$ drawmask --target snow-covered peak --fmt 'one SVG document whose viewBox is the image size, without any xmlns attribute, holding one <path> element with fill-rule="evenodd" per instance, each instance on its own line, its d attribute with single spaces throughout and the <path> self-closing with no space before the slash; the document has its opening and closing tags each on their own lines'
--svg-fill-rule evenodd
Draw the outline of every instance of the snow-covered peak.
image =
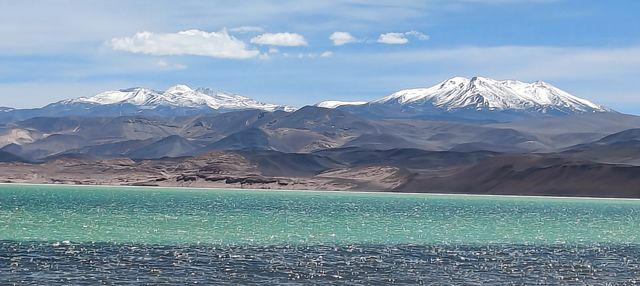
<svg viewBox="0 0 640 286">
<path fill-rule="evenodd" d="M 189 86 L 181 84 L 179 84 L 168 88 L 165 92 L 165 93 L 169 93 L 176 94 L 182 93 L 193 92 L 193 88 L 192 90 Z"/>
<path fill-rule="evenodd" d="M 455 77 L 428 88 L 419 88 L 402 90 L 371 103 L 378 104 L 397 104 L 414 106 L 425 104 L 451 111 L 459 109 L 498 110 L 519 110 L 534 111 L 543 113 L 556 112 L 564 113 L 587 112 L 607 112 L 611 110 L 585 99 L 579 98 L 542 81 L 527 83 L 515 80 L 497 80 L 481 77 L 474 77 L 470 79 L 459 77 Z"/>
<path fill-rule="evenodd" d="M 143 88 L 133 88 L 120 90 L 106 91 L 91 97 L 83 97 L 75 99 L 62 101 L 61 104 L 76 103 L 85 103 L 102 105 L 115 104 L 130 104 L 138 106 L 147 107 L 167 106 L 174 107 L 203 108 L 210 108 L 218 110 L 233 109 L 259 109 L 269 111 L 281 110 L 290 111 L 294 110 L 294 108 L 282 105 L 262 103 L 252 99 L 238 95 L 206 88 L 200 88 L 195 90 L 186 85 L 179 84 L 171 87 L 164 91 L 159 91 Z"/>
<path fill-rule="evenodd" d="M 340 106 L 346 106 L 363 105 L 367 103 L 366 101 L 340 101 L 330 100 L 328 101 L 323 101 L 316 104 L 315 105 L 315 106 L 325 108 L 336 108 Z"/>
<path fill-rule="evenodd" d="M 109 91 L 103 92 L 91 97 L 82 97 L 77 99 L 65 101 L 66 102 L 74 103 L 77 102 L 99 104 L 103 105 L 106 104 L 129 103 L 136 105 L 144 105 L 147 101 L 155 96 L 159 92 L 149 89 L 136 87 L 128 89 L 120 90 Z"/>
</svg>

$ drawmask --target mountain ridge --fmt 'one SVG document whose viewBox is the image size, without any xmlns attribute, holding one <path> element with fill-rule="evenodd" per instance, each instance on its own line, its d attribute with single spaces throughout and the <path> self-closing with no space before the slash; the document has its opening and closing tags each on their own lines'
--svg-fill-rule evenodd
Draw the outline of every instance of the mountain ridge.
<svg viewBox="0 0 640 286">
<path fill-rule="evenodd" d="M 530 83 L 514 80 L 497 80 L 481 77 L 474 77 L 470 79 L 462 77 L 454 77 L 428 88 L 404 89 L 371 103 L 387 103 L 395 101 L 402 104 L 430 101 L 436 106 L 450 110 L 470 107 L 480 109 L 498 110 L 517 109 L 537 109 L 544 113 L 554 108 L 579 112 L 607 112 L 609 109 L 585 99 L 574 96 L 552 85 L 542 81 L 537 81 Z"/>
<path fill-rule="evenodd" d="M 453 77 L 430 87 L 406 89 L 401 90 L 379 99 L 366 102 L 348 102 L 326 101 L 315 104 L 321 107 L 343 109 L 363 115 L 367 115 L 375 117 L 426 117 L 430 119 L 450 119 L 454 118 L 472 120 L 505 121 L 535 116 L 553 116 L 583 113 L 595 113 L 616 112 L 609 108 L 570 94 L 548 83 L 541 81 L 530 83 L 514 80 L 497 80 L 481 77 L 474 77 L 470 79 L 462 77 Z"/>
<path fill-rule="evenodd" d="M 274 111 L 278 110 L 291 111 L 295 109 L 285 105 L 280 105 L 264 103 L 246 97 L 231 93 L 216 90 L 209 88 L 201 88 L 193 89 L 186 85 L 178 84 L 168 88 L 164 91 L 158 91 L 151 89 L 140 87 L 106 91 L 90 97 L 82 97 L 74 99 L 69 99 L 60 101 L 53 104 L 77 104 L 75 103 L 88 104 L 106 105 L 117 104 L 129 104 L 142 107 L 153 107 L 162 106 L 196 108 L 209 108 L 217 110 L 221 110 L 228 109 L 232 110 L 251 109 L 258 109 L 268 111 Z"/>
<path fill-rule="evenodd" d="M 427 88 L 404 89 L 381 98 L 369 101 L 350 101 L 330 100 L 307 106 L 341 110 L 368 118 L 390 119 L 399 118 L 463 121 L 481 123 L 506 122 L 534 117 L 547 117 L 586 113 L 612 113 L 617 111 L 582 98 L 574 96 L 550 84 L 540 81 L 529 83 L 513 80 L 497 80 L 481 77 L 466 78 L 454 77 Z M 208 88 L 193 89 L 186 85 L 178 84 L 161 91 L 140 87 L 105 91 L 92 96 L 58 101 L 41 108 L 31 109 L 17 109 L 5 108 L 0 110 L 0 121 L 17 121 L 37 117 L 53 117 L 76 116 L 101 117 L 132 116 L 165 117 L 190 116 L 198 114 L 217 113 L 245 110 L 258 110 L 268 112 L 293 112 L 302 108 L 295 108 L 285 105 L 265 103 L 240 95 Z"/>
</svg>

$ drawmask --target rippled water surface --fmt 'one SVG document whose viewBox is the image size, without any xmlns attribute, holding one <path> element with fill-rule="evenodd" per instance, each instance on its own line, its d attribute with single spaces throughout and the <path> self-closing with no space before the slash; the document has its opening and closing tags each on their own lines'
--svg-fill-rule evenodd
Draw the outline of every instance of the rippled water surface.
<svg viewBox="0 0 640 286">
<path fill-rule="evenodd" d="M 317 283 L 372 284 L 380 283 L 419 284 L 483 283 L 488 284 L 593 284 L 640 283 L 640 201 L 391 194 L 312 192 L 84 187 L 0 185 L 0 284 L 129 284 L 187 283 L 222 284 L 278 283 L 301 284 Z"/>
</svg>

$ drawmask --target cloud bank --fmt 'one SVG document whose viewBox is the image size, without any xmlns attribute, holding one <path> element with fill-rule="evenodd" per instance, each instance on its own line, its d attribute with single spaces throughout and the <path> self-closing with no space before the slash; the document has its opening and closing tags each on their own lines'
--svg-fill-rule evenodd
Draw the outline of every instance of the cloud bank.
<svg viewBox="0 0 640 286">
<path fill-rule="evenodd" d="M 175 33 L 162 33 L 140 32 L 130 37 L 115 38 L 110 41 L 111 47 L 115 50 L 159 56 L 180 55 L 192 55 L 232 59 L 245 59 L 255 57 L 259 54 L 258 50 L 248 48 L 244 42 L 228 34 L 227 30 L 222 30 L 218 32 L 209 32 L 197 30 L 188 30 Z"/>
</svg>

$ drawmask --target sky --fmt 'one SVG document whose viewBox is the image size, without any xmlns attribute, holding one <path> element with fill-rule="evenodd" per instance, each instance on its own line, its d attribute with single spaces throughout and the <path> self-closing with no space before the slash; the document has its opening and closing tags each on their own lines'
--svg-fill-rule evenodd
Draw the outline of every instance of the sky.
<svg viewBox="0 0 640 286">
<path fill-rule="evenodd" d="M 378 99 L 400 89 L 431 86 L 454 76 L 476 76 L 527 81 L 546 81 L 574 95 L 588 99 L 626 113 L 640 114 L 640 93 L 637 88 L 640 77 L 640 1 L 552 0 L 382 0 L 378 1 L 348 0 L 303 1 L 299 0 L 222 1 L 137 1 L 133 0 L 85 1 L 61 0 L 22 1 L 0 0 L 0 105 L 21 108 L 39 107 L 58 100 L 93 95 L 103 91 L 141 86 L 161 90 L 177 84 L 218 89 L 239 94 L 265 102 L 301 106 L 331 99 L 353 101 Z"/>
</svg>

